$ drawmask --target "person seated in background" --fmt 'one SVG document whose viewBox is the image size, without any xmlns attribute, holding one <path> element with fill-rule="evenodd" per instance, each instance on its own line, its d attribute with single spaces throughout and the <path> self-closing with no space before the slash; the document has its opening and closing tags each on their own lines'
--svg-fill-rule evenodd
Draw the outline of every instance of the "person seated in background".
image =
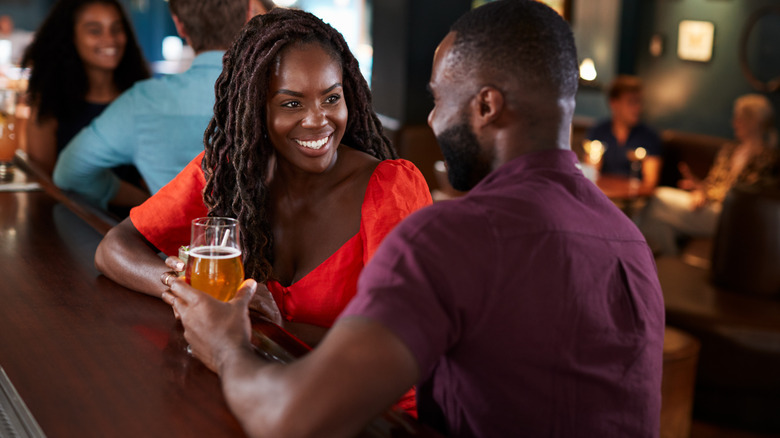
<svg viewBox="0 0 780 438">
<path fill-rule="evenodd" d="M 10 15 L 4 14 L 0 16 L 0 40 L 7 40 L 10 44 L 10 51 L 8 59 L 0 59 L 0 64 L 8 62 L 14 65 L 18 65 L 26 48 L 33 39 L 34 33 L 29 31 L 19 29 L 15 27 L 13 19 Z"/>
<path fill-rule="evenodd" d="M 610 85 L 608 91 L 608 102 L 612 118 L 602 121 L 590 129 L 586 136 L 587 140 L 599 140 L 605 149 L 600 161 L 596 165 L 599 172 L 606 175 L 616 175 L 639 178 L 646 189 L 656 188 L 659 180 L 662 161 L 660 156 L 662 151 L 660 138 L 656 132 L 641 121 L 642 105 L 642 87 L 641 80 L 635 76 L 619 75 Z M 638 148 L 644 148 L 644 157 L 636 154 Z M 641 166 L 635 164 L 641 162 Z"/>
<path fill-rule="evenodd" d="M 427 119 L 447 160 L 452 186 L 469 194 L 427 207 L 409 216 L 389 234 L 359 278 L 358 293 L 317 348 L 290 365 L 268 364 L 252 350 L 247 304 L 257 284 L 247 279 L 234 301 L 222 303 L 176 279 L 162 297 L 180 317 L 195 356 L 220 375 L 227 403 L 250 436 L 354 436 L 415 382 L 420 384 L 417 396 L 420 420 L 452 437 L 576 436 L 599 437 L 658 437 L 665 308 L 651 252 L 637 227 L 579 171 L 577 157 L 568 146 L 578 80 L 577 55 L 571 30 L 561 16 L 541 2 L 529 0 L 498 0 L 472 10 L 456 22 L 435 53 L 430 84 L 435 106 Z"/>
<path fill-rule="evenodd" d="M 152 194 L 171 180 L 196 156 L 203 150 L 203 133 L 213 112 L 214 99 L 213 86 L 222 69 L 222 55 L 247 20 L 248 0 L 170 0 L 168 4 L 178 33 L 195 50 L 196 56 L 188 70 L 180 74 L 151 79 L 140 82 L 125 92 L 73 139 L 59 156 L 53 176 L 54 182 L 59 188 L 76 192 L 99 207 L 106 208 L 110 204 L 122 207 L 130 207 L 138 205 L 148 198 L 148 194 L 123 191 L 122 184 L 108 169 L 116 165 L 131 164 L 136 166 Z"/>
<path fill-rule="evenodd" d="M 726 144 L 719 151 L 709 172 L 703 181 L 696 179 L 685 163 L 680 163 L 680 171 L 683 177 L 679 184 L 680 188 L 658 187 L 638 219 L 638 225 L 656 255 L 673 255 L 679 252 L 678 241 L 683 237 L 708 237 L 715 233 L 724 198 L 733 185 L 739 183 L 755 183 L 771 172 L 778 159 L 778 131 L 774 124 L 775 116 L 771 103 L 766 97 L 756 94 L 749 94 L 738 98 L 734 105 L 732 122 L 736 142 Z"/>
<path fill-rule="evenodd" d="M 73 137 L 99 115 L 122 93 L 138 81 L 149 78 L 150 74 L 126 13 L 117 0 L 58 0 L 37 31 L 34 39 L 23 56 L 22 66 L 31 68 L 27 97 L 31 107 L 31 119 L 27 124 L 27 153 L 30 160 L 50 177 L 58 156 Z M 123 179 L 126 190 L 145 193 L 143 182 L 134 167 L 113 167 L 116 176 Z"/>
<path fill-rule="evenodd" d="M 215 113 L 205 135 L 205 153 L 194 160 L 176 178 L 145 203 L 130 211 L 130 217 L 108 232 L 96 251 L 95 264 L 103 274 L 129 288 L 160 297 L 165 289 L 158 279 L 169 269 L 156 252 L 177 255 L 180 246 L 189 244 L 191 220 L 205 215 L 238 218 L 246 276 L 265 284 L 256 304 L 258 308 L 272 308 L 272 319 L 310 345 L 316 345 L 356 292 L 358 275 L 387 233 L 408 214 L 432 202 L 426 180 L 411 162 L 398 159 L 373 109 L 370 90 L 342 35 L 313 15 L 300 11 L 277 9 L 251 20 L 225 57 L 225 70 L 217 81 Z"/>
</svg>

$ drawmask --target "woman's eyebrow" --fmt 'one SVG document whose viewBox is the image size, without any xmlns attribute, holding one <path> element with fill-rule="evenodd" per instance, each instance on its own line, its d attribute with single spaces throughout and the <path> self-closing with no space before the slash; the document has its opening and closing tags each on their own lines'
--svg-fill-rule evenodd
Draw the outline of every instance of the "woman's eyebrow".
<svg viewBox="0 0 780 438">
<path fill-rule="evenodd" d="M 275 95 L 283 94 L 288 95 L 295 97 L 304 97 L 303 93 L 287 89 L 281 89 L 277 90 L 274 94 Z M 320 93 L 325 94 L 329 93 L 335 89 L 335 88 L 342 87 L 342 83 L 337 82 Z"/>
</svg>

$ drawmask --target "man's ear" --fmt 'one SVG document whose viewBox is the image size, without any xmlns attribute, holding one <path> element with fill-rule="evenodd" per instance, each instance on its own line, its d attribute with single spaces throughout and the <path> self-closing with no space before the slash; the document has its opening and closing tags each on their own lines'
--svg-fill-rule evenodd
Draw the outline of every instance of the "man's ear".
<svg viewBox="0 0 780 438">
<path fill-rule="evenodd" d="M 483 86 L 471 102 L 471 113 L 475 128 L 478 129 L 488 125 L 496 121 L 505 109 L 505 102 L 503 94 L 500 90 L 490 86 Z"/>
<path fill-rule="evenodd" d="M 190 39 L 188 34 L 183 23 L 181 22 L 175 14 L 172 14 L 172 18 L 176 29 L 179 36 L 183 39 L 189 44 Z"/>
</svg>

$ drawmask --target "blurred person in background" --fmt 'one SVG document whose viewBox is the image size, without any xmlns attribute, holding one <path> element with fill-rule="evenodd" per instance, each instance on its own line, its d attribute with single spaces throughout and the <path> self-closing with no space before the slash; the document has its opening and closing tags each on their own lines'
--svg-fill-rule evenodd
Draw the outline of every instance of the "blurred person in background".
<svg viewBox="0 0 780 438">
<path fill-rule="evenodd" d="M 214 97 L 214 84 L 222 69 L 222 56 L 247 20 L 248 12 L 248 0 L 169 0 L 169 8 L 178 33 L 195 52 L 196 56 L 188 70 L 182 73 L 142 81 L 121 95 L 117 100 L 70 142 L 58 159 L 53 178 L 58 187 L 79 193 L 88 201 L 102 208 L 112 206 L 126 208 L 138 205 L 170 181 L 196 156 L 203 151 L 203 134 L 213 113 Z M 132 164 L 136 166 L 148 187 L 149 193 L 131 190 L 110 172 L 109 168 L 122 164 Z"/>
<path fill-rule="evenodd" d="M 646 188 L 651 189 L 657 187 L 662 163 L 660 156 L 662 151 L 660 138 L 656 132 L 641 121 L 642 105 L 642 84 L 640 79 L 634 76 L 620 75 L 610 85 L 608 92 L 608 102 L 612 118 L 603 121 L 592 127 L 585 137 L 589 140 L 598 140 L 606 148 L 600 162 L 596 164 L 600 174 L 638 177 Z M 638 171 L 632 169 L 635 151 L 640 147 L 644 149 L 646 155 L 641 160 L 641 167 Z"/>
<path fill-rule="evenodd" d="M 0 40 L 8 40 L 11 46 L 8 60 L 0 59 L 0 63 L 7 61 L 14 65 L 19 64 L 23 53 L 26 48 L 33 39 L 33 32 L 23 30 L 16 28 L 13 20 L 9 14 L 0 15 Z"/>
<path fill-rule="evenodd" d="M 28 90 L 28 97 L 31 108 L 31 119 L 27 124 L 27 152 L 31 160 L 50 176 L 58 156 L 73 137 L 106 109 L 109 104 L 137 81 L 148 78 L 150 74 L 126 14 L 117 0 L 59 0 L 54 5 L 23 56 L 22 66 L 31 68 Z M 133 169 L 116 169 L 128 180 L 138 184 L 141 180 Z"/>
<path fill-rule="evenodd" d="M 678 240 L 682 237 L 711 237 L 715 232 L 723 201 L 728 191 L 737 183 L 755 183 L 770 173 L 778 158 L 778 131 L 774 124 L 775 114 L 770 101 L 762 95 L 748 94 L 735 100 L 732 122 L 736 142 L 725 144 L 720 150 L 705 180 L 697 180 L 684 162 L 679 165 L 683 179 L 679 182 L 680 189 L 659 186 L 638 219 L 638 225 L 656 255 L 678 254 Z"/>
</svg>

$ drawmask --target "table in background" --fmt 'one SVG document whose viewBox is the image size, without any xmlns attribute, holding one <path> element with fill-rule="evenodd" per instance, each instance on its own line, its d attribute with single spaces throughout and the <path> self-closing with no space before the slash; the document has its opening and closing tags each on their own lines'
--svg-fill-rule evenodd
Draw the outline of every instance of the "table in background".
<svg viewBox="0 0 780 438">
<path fill-rule="evenodd" d="M 652 195 L 653 190 L 643 186 L 639 180 L 623 176 L 611 175 L 599 175 L 595 182 L 599 189 L 623 211 L 630 217 L 639 210 L 648 197 Z"/>
</svg>

